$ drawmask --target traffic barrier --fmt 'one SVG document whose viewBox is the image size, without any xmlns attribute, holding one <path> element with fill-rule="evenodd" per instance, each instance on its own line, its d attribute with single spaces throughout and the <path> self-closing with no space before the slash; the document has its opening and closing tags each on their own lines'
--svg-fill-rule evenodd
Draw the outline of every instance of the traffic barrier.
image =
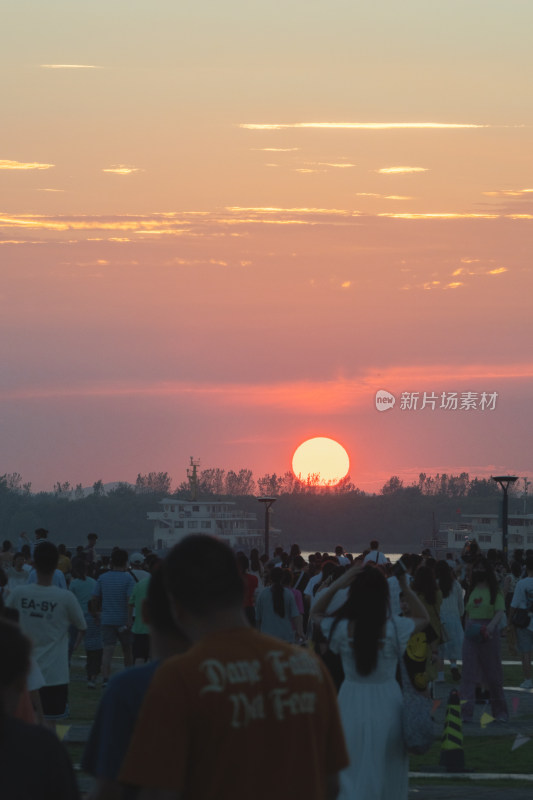
<svg viewBox="0 0 533 800">
<path fill-rule="evenodd" d="M 465 770 L 465 761 L 464 757 L 462 723 L 460 699 L 457 690 L 453 689 L 450 693 L 447 705 L 444 728 L 442 736 L 441 745 L 440 765 L 446 767 L 448 772 L 461 772 Z"/>
</svg>

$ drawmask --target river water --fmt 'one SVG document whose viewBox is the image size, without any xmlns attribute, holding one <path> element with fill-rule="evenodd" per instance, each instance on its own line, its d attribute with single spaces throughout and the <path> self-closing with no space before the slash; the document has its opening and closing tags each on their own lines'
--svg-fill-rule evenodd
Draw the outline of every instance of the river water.
<svg viewBox="0 0 533 800">
<path fill-rule="evenodd" d="M 401 557 L 402 553 L 385 553 L 386 556 L 392 564 L 396 563 Z M 305 550 L 302 550 L 302 556 L 307 560 L 309 559 L 309 555 L 315 555 L 316 550 L 309 551 Z M 320 552 L 328 552 L 332 555 L 334 555 L 334 551 L 323 550 Z M 352 554 L 355 556 L 359 555 L 359 553 Z"/>
</svg>

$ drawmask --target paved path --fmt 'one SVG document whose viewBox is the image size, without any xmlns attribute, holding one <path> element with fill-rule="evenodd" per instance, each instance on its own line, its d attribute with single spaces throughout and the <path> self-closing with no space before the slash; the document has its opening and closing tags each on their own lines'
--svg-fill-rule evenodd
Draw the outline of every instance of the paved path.
<svg viewBox="0 0 533 800">
<path fill-rule="evenodd" d="M 411 779 L 409 789 L 409 800 L 503 800 L 531 800 L 533 792 L 533 787 L 518 788 L 511 786 L 495 788 L 478 784 L 459 786 L 455 785 L 429 786 L 417 786 L 416 779 Z"/>
</svg>

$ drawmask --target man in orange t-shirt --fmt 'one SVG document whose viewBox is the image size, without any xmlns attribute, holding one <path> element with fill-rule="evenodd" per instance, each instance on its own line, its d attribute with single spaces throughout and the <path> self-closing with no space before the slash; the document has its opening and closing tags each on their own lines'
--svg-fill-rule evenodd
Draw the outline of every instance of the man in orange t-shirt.
<svg viewBox="0 0 533 800">
<path fill-rule="evenodd" d="M 189 536 L 176 546 L 165 562 L 166 578 L 176 622 L 194 644 L 187 654 L 168 660 L 155 674 L 119 778 L 125 784 L 141 787 L 139 799 L 191 798 L 195 800 L 241 800 L 303 797 L 307 800 L 333 800 L 338 794 L 337 774 L 348 762 L 334 688 L 326 670 L 311 653 L 250 629 L 243 614 L 243 583 L 232 552 L 224 543 L 207 536 Z"/>
</svg>

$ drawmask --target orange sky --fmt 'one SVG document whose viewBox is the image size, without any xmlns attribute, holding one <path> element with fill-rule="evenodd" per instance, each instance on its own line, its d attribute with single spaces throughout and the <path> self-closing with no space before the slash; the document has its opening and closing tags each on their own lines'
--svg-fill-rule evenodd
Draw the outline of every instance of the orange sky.
<svg viewBox="0 0 533 800">
<path fill-rule="evenodd" d="M 392 473 L 412 481 L 420 471 L 532 474 L 530 412 L 533 397 L 531 235 L 533 221 L 532 112 L 527 102 L 533 69 L 528 53 L 533 16 L 532 4 L 450 0 L 443 8 L 420 1 L 378 2 L 363 11 L 347 0 L 260 5 L 231 0 L 223 6 L 204 0 L 193 4 L 92 3 L 89 7 L 53 0 L 41 9 L 23 0 L 6 12 L 9 41 L 0 54 L 0 65 L 15 78 L 1 85 L 5 124 L 0 132 L 1 396 L 3 415 L 0 473 L 18 471 L 38 489 L 50 489 L 56 480 L 90 485 L 97 479 L 134 481 L 138 471 L 164 470 L 180 482 L 190 455 L 200 458 L 203 467 L 252 468 L 256 474 L 289 470 L 294 447 L 310 435 L 337 438 L 350 453 L 352 481 L 365 490 L 377 490 Z M 495 410 L 401 409 L 403 393 L 498 393 Z M 398 403 L 384 414 L 375 409 L 376 390 L 392 391 Z"/>
</svg>

